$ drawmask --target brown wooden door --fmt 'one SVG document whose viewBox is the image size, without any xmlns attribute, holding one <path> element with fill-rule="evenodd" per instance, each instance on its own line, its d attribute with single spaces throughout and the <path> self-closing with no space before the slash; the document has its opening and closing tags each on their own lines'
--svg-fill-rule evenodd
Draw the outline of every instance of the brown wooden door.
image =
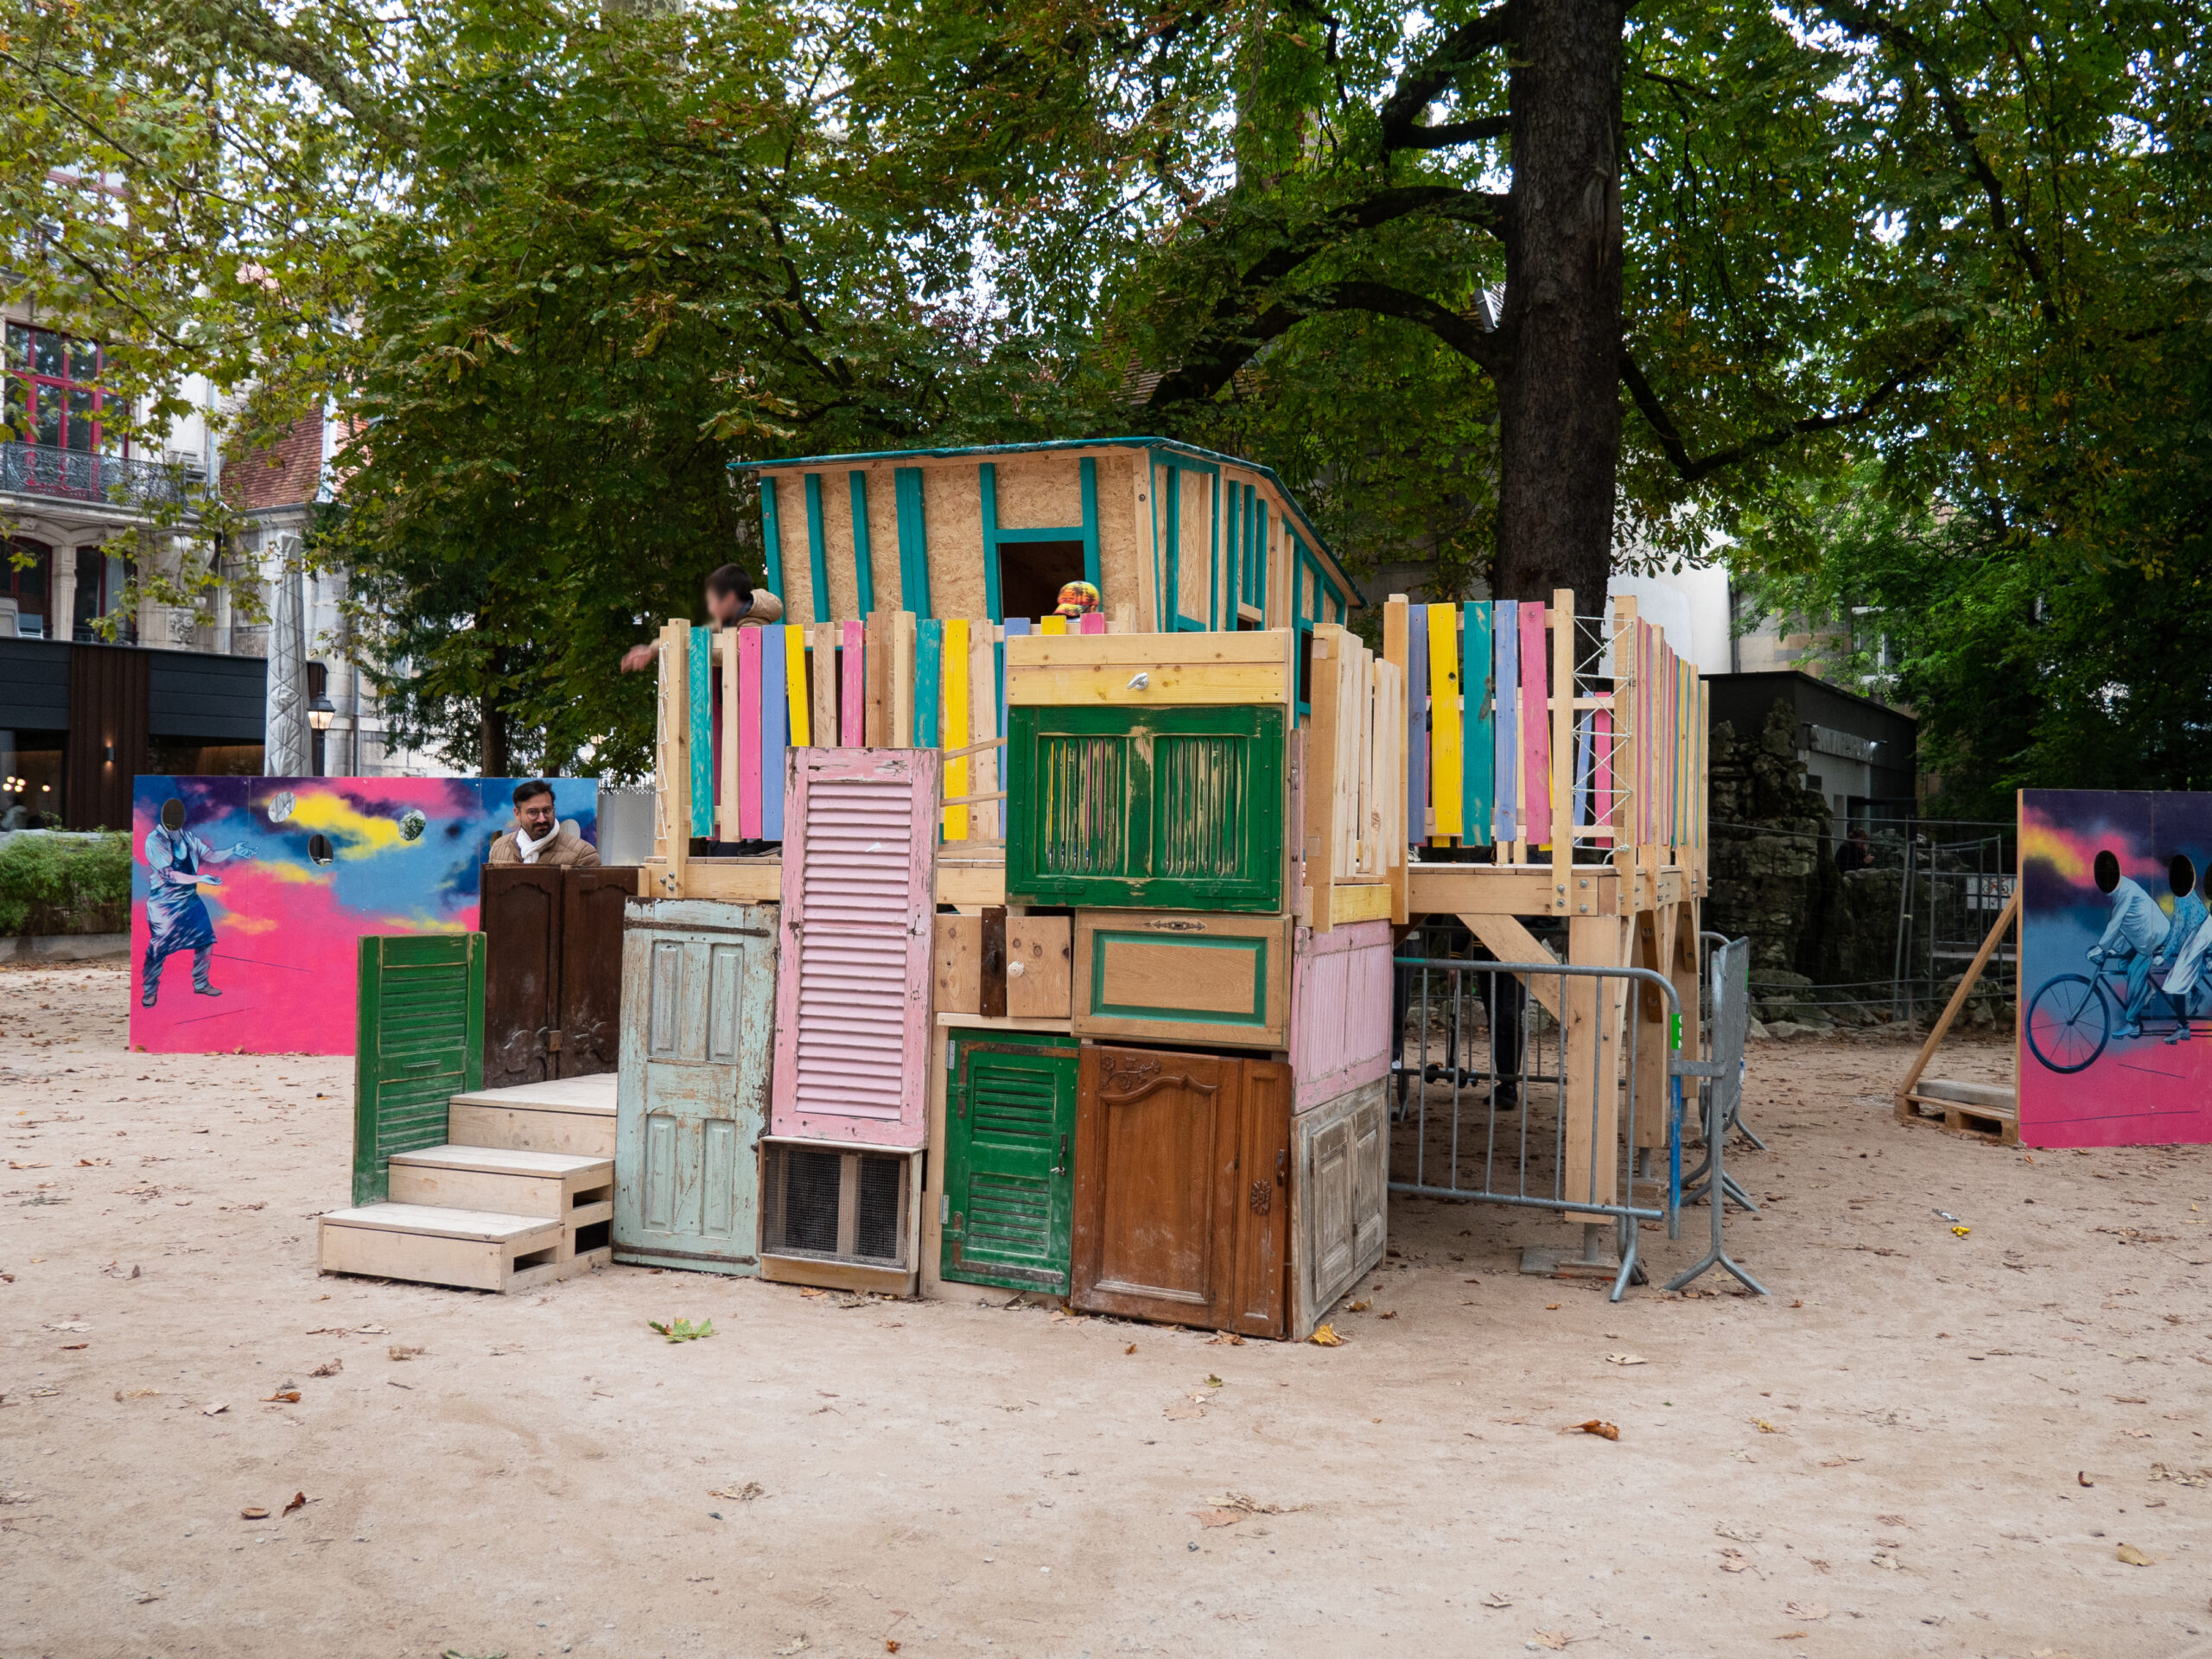
<svg viewBox="0 0 2212 1659">
<path fill-rule="evenodd" d="M 1071 1300 L 1083 1310 L 1216 1328 L 1224 1328 L 1236 1305 L 1236 1199 L 1244 1064 L 1221 1056 L 1086 1046 L 1079 1069 Z"/>
<path fill-rule="evenodd" d="M 560 1029 L 559 1001 L 564 871 L 553 867 L 516 865 L 482 866 L 481 926 L 487 938 L 483 1087 L 498 1088 L 544 1081 L 556 1075 L 550 1034 Z"/>
<path fill-rule="evenodd" d="M 1234 1211 L 1236 1236 L 1234 1297 L 1229 1328 L 1243 1334 L 1280 1338 L 1287 1330 L 1291 1203 L 1290 1140 L 1293 1090 L 1290 1067 L 1279 1062 L 1243 1061 L 1243 1080 Z"/>
<path fill-rule="evenodd" d="M 553 1057 L 555 1075 L 565 1077 L 613 1071 L 619 1067 L 624 906 L 639 889 L 639 870 L 633 866 L 565 870 L 559 931 L 559 976 L 556 1001 L 560 1046 Z"/>
</svg>

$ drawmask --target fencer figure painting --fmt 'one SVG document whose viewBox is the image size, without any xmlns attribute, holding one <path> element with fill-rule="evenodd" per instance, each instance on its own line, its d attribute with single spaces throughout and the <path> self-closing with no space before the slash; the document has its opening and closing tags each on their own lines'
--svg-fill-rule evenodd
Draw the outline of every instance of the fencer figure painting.
<svg viewBox="0 0 2212 1659">
<path fill-rule="evenodd" d="M 472 930 L 478 925 L 480 868 L 494 837 L 512 826 L 513 779 L 307 779 L 143 776 L 134 781 L 131 1043 L 149 1052 L 351 1054 L 354 1047 L 357 940 L 364 935 Z M 596 780 L 552 780 L 558 817 L 596 842 Z"/>
<path fill-rule="evenodd" d="M 2212 793 L 2024 791 L 2020 800 L 2020 855 L 2023 889 L 2018 1113 L 2022 1143 L 2049 1147 L 2212 1142 Z"/>
</svg>

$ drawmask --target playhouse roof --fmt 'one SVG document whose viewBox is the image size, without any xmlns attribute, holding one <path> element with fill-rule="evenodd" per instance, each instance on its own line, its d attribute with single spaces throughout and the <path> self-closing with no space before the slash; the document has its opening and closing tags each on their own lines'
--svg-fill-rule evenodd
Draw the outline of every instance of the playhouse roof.
<svg viewBox="0 0 2212 1659">
<path fill-rule="evenodd" d="M 1365 603 L 1362 592 L 1320 535 L 1302 506 L 1272 468 L 1243 458 L 1160 436 L 1130 435 L 948 448 L 932 448 L 824 454 L 733 461 L 730 469 L 764 472 L 798 471 L 855 463 L 899 461 L 956 461 L 1037 453 L 1133 449 L 1164 451 L 1245 471 L 1269 482 L 1296 520 L 1300 537 L 1311 554 L 1325 563 L 1330 575 L 1357 607 Z"/>
</svg>

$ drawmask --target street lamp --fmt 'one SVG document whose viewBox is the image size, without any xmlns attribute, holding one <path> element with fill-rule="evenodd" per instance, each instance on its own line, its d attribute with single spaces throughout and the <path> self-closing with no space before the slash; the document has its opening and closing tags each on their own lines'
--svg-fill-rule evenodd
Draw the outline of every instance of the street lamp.
<svg viewBox="0 0 2212 1659">
<path fill-rule="evenodd" d="M 310 702 L 307 711 L 308 722 L 314 733 L 314 770 L 316 776 L 326 775 L 325 738 L 334 721 L 337 710 L 326 696 L 318 694 Z"/>
</svg>

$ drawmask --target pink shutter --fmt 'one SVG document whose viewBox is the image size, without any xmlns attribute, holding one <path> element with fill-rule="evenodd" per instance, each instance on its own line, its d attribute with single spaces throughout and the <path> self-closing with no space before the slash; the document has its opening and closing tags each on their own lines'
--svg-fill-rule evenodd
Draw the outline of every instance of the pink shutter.
<svg viewBox="0 0 2212 1659">
<path fill-rule="evenodd" d="M 1391 1039 L 1393 953 L 1389 923 L 1376 921 L 1340 926 L 1323 935 L 1300 929 L 1295 947 L 1290 1047 L 1297 1084 L 1293 1111 L 1309 1110 L 1388 1075 Z"/>
<path fill-rule="evenodd" d="M 927 1136 L 924 1065 L 932 926 L 939 755 L 931 750 L 791 749 L 787 788 L 771 1135 L 917 1148 Z"/>
</svg>

